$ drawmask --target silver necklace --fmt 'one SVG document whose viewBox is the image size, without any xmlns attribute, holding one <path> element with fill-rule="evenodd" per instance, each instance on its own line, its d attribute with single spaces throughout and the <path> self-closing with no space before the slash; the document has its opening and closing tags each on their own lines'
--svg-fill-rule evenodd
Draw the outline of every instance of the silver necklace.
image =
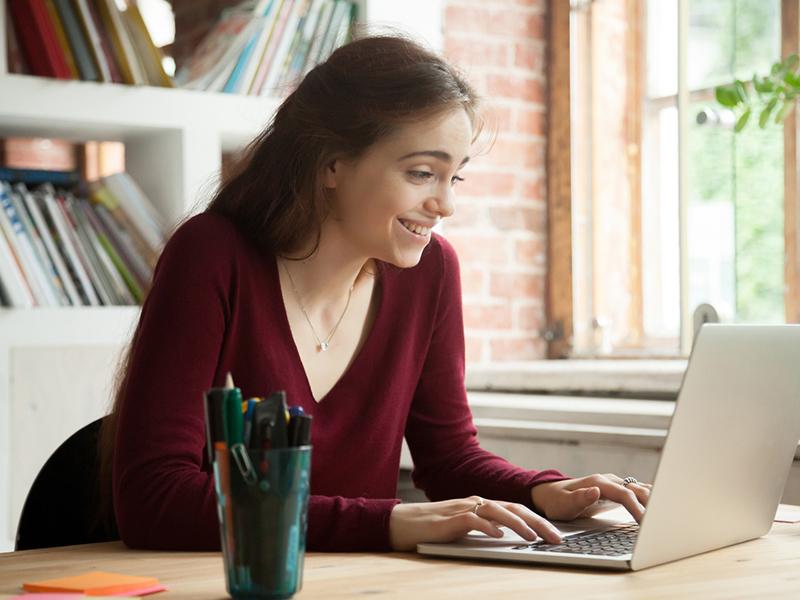
<svg viewBox="0 0 800 600">
<path fill-rule="evenodd" d="M 328 350 L 330 341 L 342 320 L 349 306 L 354 286 L 350 286 L 346 305 L 338 321 L 328 335 L 325 340 L 320 340 L 308 315 L 305 309 L 299 294 L 296 288 L 292 277 L 285 262 L 283 266 L 286 273 L 289 278 L 293 292 L 317 342 L 319 351 L 324 352 Z"/>
</svg>

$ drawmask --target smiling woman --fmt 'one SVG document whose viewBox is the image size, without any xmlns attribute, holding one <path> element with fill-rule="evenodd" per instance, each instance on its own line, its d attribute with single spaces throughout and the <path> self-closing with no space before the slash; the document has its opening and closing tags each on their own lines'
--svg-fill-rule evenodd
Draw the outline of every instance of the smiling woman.
<svg viewBox="0 0 800 600">
<path fill-rule="evenodd" d="M 454 188 L 480 125 L 474 90 L 445 61 L 404 37 L 368 37 L 346 45 L 312 70 L 285 100 L 264 132 L 254 140 L 237 171 L 223 184 L 205 212 L 188 220 L 176 231 L 162 253 L 127 359 L 121 367 L 114 411 L 103 434 L 101 453 L 111 485 L 118 529 L 126 544 L 138 548 L 214 549 L 219 547 L 213 478 L 204 447 L 202 393 L 232 373 L 246 398 L 284 389 L 290 402 L 313 416 L 315 425 L 307 547 L 311 550 L 409 550 L 420 542 L 452 540 L 474 528 L 496 536 L 504 524 L 529 540 L 539 535 L 555 543 L 560 535 L 545 517 L 571 518 L 586 512 L 602 496 L 622 503 L 639 519 L 649 490 L 611 475 L 570 480 L 555 470 L 527 471 L 479 447 L 464 388 L 464 337 L 458 257 L 449 243 L 430 229 L 455 211 Z M 414 482 L 433 502 L 402 504 L 396 497 L 402 438 L 406 438 L 415 463 Z"/>
</svg>

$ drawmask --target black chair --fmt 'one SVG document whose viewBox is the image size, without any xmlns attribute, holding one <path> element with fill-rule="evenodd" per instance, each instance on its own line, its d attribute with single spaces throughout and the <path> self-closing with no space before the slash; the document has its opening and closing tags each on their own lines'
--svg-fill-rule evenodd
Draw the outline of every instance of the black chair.
<svg viewBox="0 0 800 600">
<path fill-rule="evenodd" d="M 37 475 L 24 504 L 16 535 L 15 550 L 21 550 L 118 540 L 119 536 L 114 522 L 105 522 L 100 517 L 97 440 L 103 419 L 101 418 L 85 426 L 68 438 L 50 457 Z M 113 506 L 109 512 L 113 516 Z"/>
</svg>

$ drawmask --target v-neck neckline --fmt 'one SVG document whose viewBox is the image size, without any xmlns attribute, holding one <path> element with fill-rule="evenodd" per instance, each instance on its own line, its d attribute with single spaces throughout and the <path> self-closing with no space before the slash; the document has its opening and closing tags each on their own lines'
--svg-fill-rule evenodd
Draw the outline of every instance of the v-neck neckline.
<svg viewBox="0 0 800 600">
<path fill-rule="evenodd" d="M 339 388 L 350 373 L 359 363 L 371 344 L 382 315 L 386 290 L 385 273 L 382 262 L 375 258 L 377 284 L 381 286 L 376 313 L 366 339 L 356 355 L 331 388 L 318 400 L 314 396 L 308 376 L 291 329 L 281 287 L 277 256 L 272 256 L 272 269 L 273 281 L 276 286 L 277 294 L 283 329 L 289 345 L 297 368 L 302 374 L 305 383 L 305 387 L 312 406 L 319 407 Z M 374 287 L 372 293 L 376 293 Z"/>
</svg>

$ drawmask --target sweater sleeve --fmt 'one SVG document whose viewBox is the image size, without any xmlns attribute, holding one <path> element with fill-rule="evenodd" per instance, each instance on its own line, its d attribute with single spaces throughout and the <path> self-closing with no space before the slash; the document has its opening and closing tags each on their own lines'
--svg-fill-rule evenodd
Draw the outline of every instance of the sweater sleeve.
<svg viewBox="0 0 800 600">
<path fill-rule="evenodd" d="M 414 463 L 413 482 L 433 501 L 463 497 L 475 494 L 491 499 L 513 501 L 533 508 L 530 489 L 537 484 L 566 479 L 565 475 L 555 470 L 529 471 L 516 466 L 504 459 L 481 448 L 477 440 L 477 433 L 468 404 L 465 386 L 465 349 L 459 266 L 456 252 L 444 238 L 438 237 L 441 250 L 442 271 L 439 296 L 432 336 L 407 423 L 406 436 Z"/>
<path fill-rule="evenodd" d="M 217 217 L 204 216 L 190 220 L 176 231 L 162 252 L 132 345 L 126 380 L 122 384 L 113 469 L 113 495 L 118 528 L 123 541 L 132 548 L 175 550 L 220 550 L 220 540 L 213 478 L 205 461 L 205 430 L 202 399 L 204 390 L 223 382 L 213 380 L 224 343 L 230 342 L 225 333 L 231 318 L 231 298 L 237 276 L 235 258 L 236 237 L 229 224 L 222 228 Z M 312 495 L 309 502 L 307 549 L 313 551 L 352 551 L 389 550 L 388 523 L 391 512 L 398 500 L 331 497 Z"/>
</svg>

